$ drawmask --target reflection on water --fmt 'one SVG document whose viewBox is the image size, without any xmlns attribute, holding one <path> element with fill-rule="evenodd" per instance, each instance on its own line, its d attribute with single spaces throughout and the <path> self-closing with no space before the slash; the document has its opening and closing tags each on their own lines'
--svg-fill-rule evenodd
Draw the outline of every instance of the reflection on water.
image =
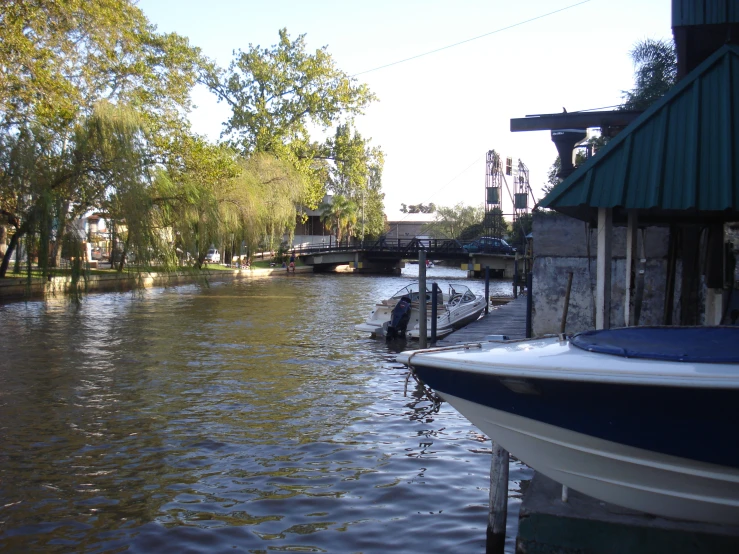
<svg viewBox="0 0 739 554">
<path fill-rule="evenodd" d="M 88 552 L 216 551 L 405 552 L 484 552 L 490 443 L 446 403 L 437 411 L 413 380 L 406 386 L 406 369 L 392 360 L 399 347 L 355 334 L 352 326 L 364 319 L 377 298 L 389 295 L 408 282 L 415 269 L 411 266 L 402 277 L 361 277 L 345 275 L 291 275 L 265 279 L 89 296 L 79 309 L 61 300 L 0 305 L 0 551 Z M 460 280 L 462 271 L 434 267 L 429 278 Z M 510 480 L 528 479 L 528 470 L 514 462 Z M 493 294 L 506 294 L 508 283 L 497 283 Z M 471 289 L 481 292 L 484 283 L 470 280 Z M 512 522 L 518 500 L 511 500 Z"/>
</svg>

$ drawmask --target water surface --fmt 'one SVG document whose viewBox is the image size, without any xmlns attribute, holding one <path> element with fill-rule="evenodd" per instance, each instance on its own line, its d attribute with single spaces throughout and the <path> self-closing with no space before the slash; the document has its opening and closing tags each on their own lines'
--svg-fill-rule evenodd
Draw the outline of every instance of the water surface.
<svg viewBox="0 0 739 554">
<path fill-rule="evenodd" d="M 378 299 L 394 293 L 418 273 L 412 265 L 399 277 L 303 274 L 115 294 L 89 295 L 78 309 L 63 299 L 0 305 L 0 550 L 7 552 L 422 552 L 485 552 L 490 442 L 447 403 L 437 413 L 413 381 L 406 387 L 407 370 L 394 361 L 394 348 L 353 331 Z M 463 282 L 480 293 L 484 283 L 467 279 L 460 270 L 433 268 L 428 277 Z M 511 466 L 512 489 L 531 473 L 515 461 Z M 508 294 L 511 285 L 494 281 L 491 294 Z M 511 499 L 509 523 L 514 524 L 518 498 Z"/>
</svg>

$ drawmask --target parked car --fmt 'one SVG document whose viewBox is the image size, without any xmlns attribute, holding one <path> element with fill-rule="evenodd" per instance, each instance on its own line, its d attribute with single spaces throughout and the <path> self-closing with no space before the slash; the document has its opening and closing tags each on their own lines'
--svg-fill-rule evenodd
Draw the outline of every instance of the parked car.
<svg viewBox="0 0 739 554">
<path fill-rule="evenodd" d="M 516 253 L 516 249 L 510 245 L 502 238 L 489 237 L 483 237 L 463 246 L 465 251 L 471 253 L 481 252 L 490 253 L 500 253 L 509 255 L 513 255 Z"/>
<path fill-rule="evenodd" d="M 205 263 L 214 263 L 218 264 L 221 260 L 221 256 L 217 249 L 212 248 L 208 250 L 208 251 L 205 257 Z"/>
</svg>

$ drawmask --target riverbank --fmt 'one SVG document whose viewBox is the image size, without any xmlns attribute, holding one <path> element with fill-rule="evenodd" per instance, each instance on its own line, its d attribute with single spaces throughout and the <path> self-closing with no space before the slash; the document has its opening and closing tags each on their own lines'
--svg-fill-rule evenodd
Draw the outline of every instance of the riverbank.
<svg viewBox="0 0 739 554">
<path fill-rule="evenodd" d="M 165 287 L 197 282 L 244 278 L 259 278 L 287 274 L 286 268 L 281 267 L 265 268 L 202 270 L 187 270 L 168 272 L 146 272 L 94 273 L 74 284 L 70 275 L 52 277 L 48 279 L 32 278 L 30 284 L 26 277 L 0 279 L 0 303 L 52 297 L 71 294 L 76 286 L 78 292 L 85 293 L 110 292 L 123 292 L 138 288 Z M 297 266 L 294 273 L 312 273 L 314 269 L 310 266 Z"/>
</svg>

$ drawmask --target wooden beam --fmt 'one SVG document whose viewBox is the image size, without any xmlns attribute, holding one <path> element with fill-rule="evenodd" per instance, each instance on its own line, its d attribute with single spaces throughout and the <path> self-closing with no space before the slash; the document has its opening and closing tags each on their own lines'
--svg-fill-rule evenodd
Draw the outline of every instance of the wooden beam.
<svg viewBox="0 0 739 554">
<path fill-rule="evenodd" d="M 523 131 L 552 130 L 572 128 L 584 128 L 625 127 L 643 113 L 639 111 L 596 111 L 594 112 L 586 112 L 530 115 L 523 118 L 511 118 L 510 123 L 510 130 L 514 132 Z"/>
</svg>

